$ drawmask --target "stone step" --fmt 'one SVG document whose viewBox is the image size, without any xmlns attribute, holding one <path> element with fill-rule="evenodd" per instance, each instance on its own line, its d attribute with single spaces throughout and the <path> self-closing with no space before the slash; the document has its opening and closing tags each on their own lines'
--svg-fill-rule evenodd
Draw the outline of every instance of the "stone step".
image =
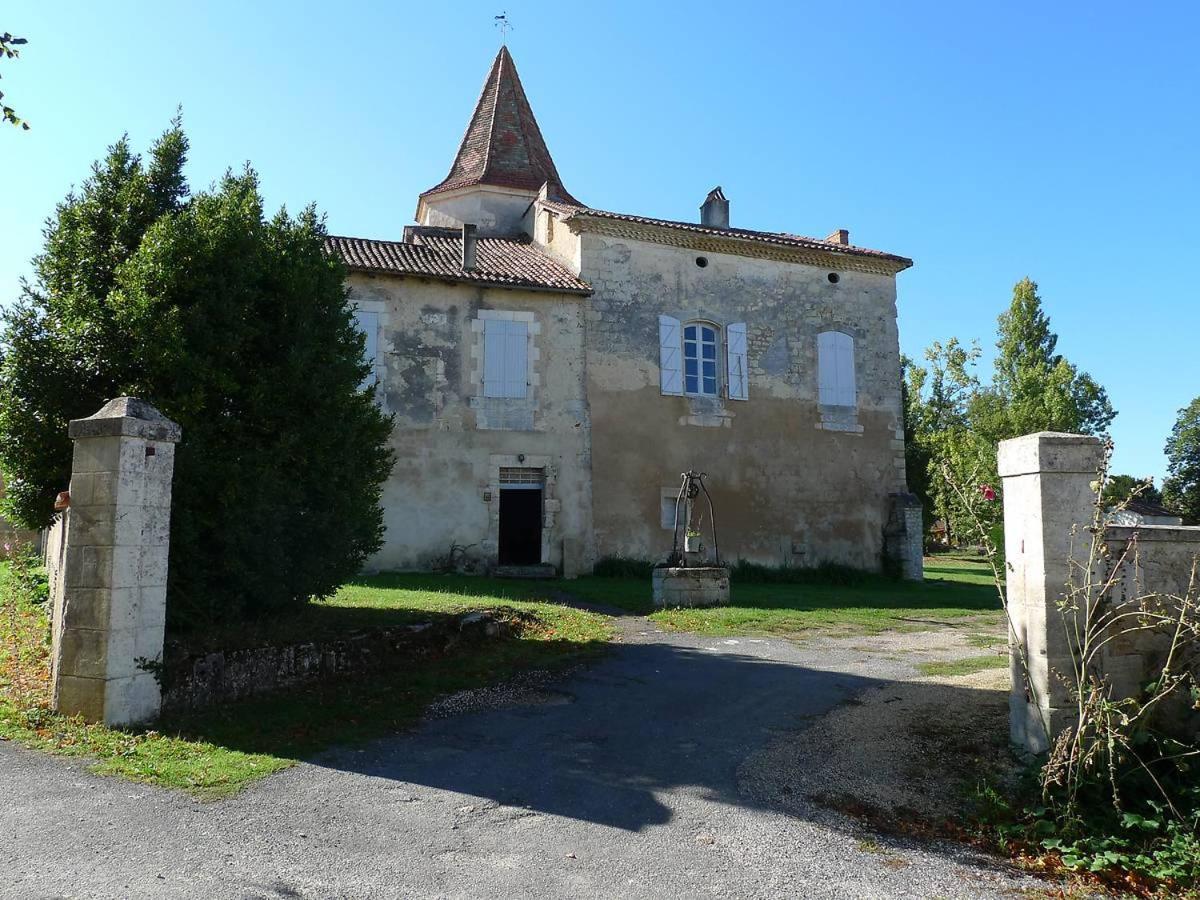
<svg viewBox="0 0 1200 900">
<path fill-rule="evenodd" d="M 552 579 L 557 577 L 557 571 L 554 566 L 547 564 L 540 564 L 536 565 L 512 565 L 496 566 L 491 569 L 490 573 L 493 577 L 519 579 Z"/>
</svg>

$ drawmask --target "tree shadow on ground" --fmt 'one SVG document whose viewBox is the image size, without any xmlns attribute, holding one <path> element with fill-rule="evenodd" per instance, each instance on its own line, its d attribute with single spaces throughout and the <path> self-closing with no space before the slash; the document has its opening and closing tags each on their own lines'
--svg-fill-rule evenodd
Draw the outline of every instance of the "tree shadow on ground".
<svg viewBox="0 0 1200 900">
<path fill-rule="evenodd" d="M 658 643 L 620 645 L 601 662 L 512 705 L 424 722 L 413 732 L 380 740 L 362 748 L 339 748 L 313 758 L 315 765 L 467 795 L 506 806 L 575 819 L 632 832 L 671 822 L 673 790 L 723 805 L 784 810 L 794 814 L 803 809 L 793 801 L 802 791 L 833 796 L 843 792 L 832 774 L 828 784 L 809 784 L 800 776 L 819 762 L 767 751 L 790 743 L 809 727 L 820 728 L 820 717 L 864 691 L 908 684 L 883 678 L 829 671 L 731 651 L 716 640 L 714 648 Z M 979 701 L 980 691 L 941 685 L 924 689 L 922 706 L 962 706 Z M 931 755 L 930 766 L 942 764 Z"/>
</svg>

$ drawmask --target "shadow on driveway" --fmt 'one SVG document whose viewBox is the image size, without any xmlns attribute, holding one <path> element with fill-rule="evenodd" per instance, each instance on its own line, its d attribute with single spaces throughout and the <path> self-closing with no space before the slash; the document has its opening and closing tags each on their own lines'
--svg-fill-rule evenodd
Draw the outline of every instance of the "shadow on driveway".
<svg viewBox="0 0 1200 900">
<path fill-rule="evenodd" d="M 635 832 L 671 821 L 672 811 L 663 795 L 680 790 L 715 803 L 751 807 L 775 806 L 738 790 L 738 766 L 748 757 L 866 689 L 889 684 L 890 678 L 818 670 L 820 652 L 779 641 L 729 640 L 672 634 L 669 639 L 616 645 L 610 655 L 525 703 L 425 722 L 412 732 L 376 741 L 363 748 L 343 748 L 318 755 L 313 764 L 480 797 L 510 807 L 520 807 Z M 899 672 L 898 663 L 881 663 Z"/>
</svg>

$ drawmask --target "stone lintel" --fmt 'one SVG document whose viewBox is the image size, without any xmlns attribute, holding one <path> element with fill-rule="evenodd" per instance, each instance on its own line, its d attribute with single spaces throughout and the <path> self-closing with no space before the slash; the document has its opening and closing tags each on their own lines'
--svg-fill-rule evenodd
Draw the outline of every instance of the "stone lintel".
<svg viewBox="0 0 1200 900">
<path fill-rule="evenodd" d="M 999 442 L 998 451 L 998 468 L 1000 477 L 1008 477 L 1049 472 L 1068 474 L 1097 473 L 1103 457 L 1103 441 L 1098 437 L 1077 434 L 1050 432 L 1040 432 Z"/>
<path fill-rule="evenodd" d="M 164 416 L 150 404 L 140 399 L 131 397 L 119 397 L 110 401 L 96 413 L 86 418 L 73 420 L 69 423 L 68 434 L 71 439 L 120 436 L 175 443 L 181 439 L 181 429 L 179 425 Z"/>
</svg>

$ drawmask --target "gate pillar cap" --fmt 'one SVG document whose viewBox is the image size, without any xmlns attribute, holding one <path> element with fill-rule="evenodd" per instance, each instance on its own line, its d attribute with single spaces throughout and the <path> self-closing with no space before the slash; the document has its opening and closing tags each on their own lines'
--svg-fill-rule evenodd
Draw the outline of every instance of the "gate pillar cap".
<svg viewBox="0 0 1200 900">
<path fill-rule="evenodd" d="M 1101 438 L 1088 435 L 1052 432 L 1040 432 L 998 442 L 998 472 L 1001 477 L 1007 477 L 1048 472 L 1065 473 L 1097 473 L 1103 458 L 1104 443 Z"/>
<path fill-rule="evenodd" d="M 69 423 L 68 436 L 73 439 L 96 437 L 125 436 L 174 443 L 181 439 L 181 426 L 164 416 L 148 402 L 134 397 L 122 396 L 111 400 L 92 416 L 73 420 Z"/>
</svg>

